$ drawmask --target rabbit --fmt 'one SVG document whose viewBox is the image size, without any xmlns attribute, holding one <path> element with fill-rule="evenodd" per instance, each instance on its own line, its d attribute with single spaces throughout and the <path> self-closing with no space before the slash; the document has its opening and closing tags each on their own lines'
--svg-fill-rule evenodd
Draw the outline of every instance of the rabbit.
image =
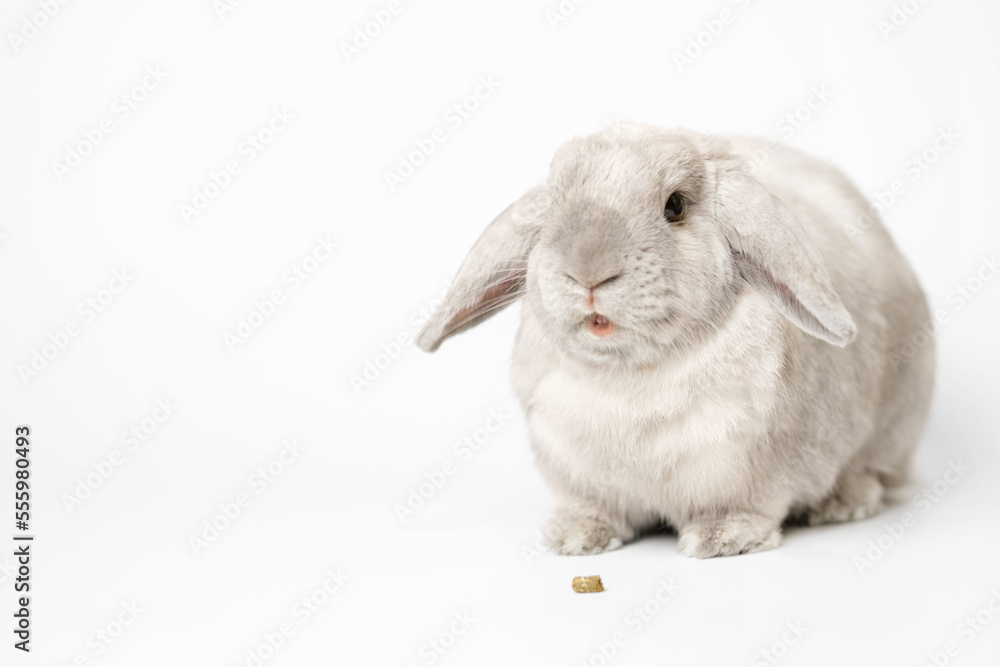
<svg viewBox="0 0 1000 667">
<path fill-rule="evenodd" d="M 518 299 L 523 302 L 512 362 L 513 387 L 524 412 L 536 462 L 557 500 L 545 534 L 556 553 L 595 554 L 620 547 L 655 528 L 674 528 L 680 555 L 701 558 L 753 553 L 778 547 L 783 525 L 855 521 L 877 514 L 889 493 L 906 485 L 908 467 L 929 410 L 935 367 L 932 341 L 907 345 L 930 319 L 928 305 L 914 273 L 860 193 L 834 166 L 775 142 L 626 123 L 592 135 L 572 139 L 556 151 L 547 180 L 505 210 L 485 229 L 463 262 L 443 302 L 416 337 L 419 348 L 432 353 L 447 338 L 476 325 Z"/>
</svg>

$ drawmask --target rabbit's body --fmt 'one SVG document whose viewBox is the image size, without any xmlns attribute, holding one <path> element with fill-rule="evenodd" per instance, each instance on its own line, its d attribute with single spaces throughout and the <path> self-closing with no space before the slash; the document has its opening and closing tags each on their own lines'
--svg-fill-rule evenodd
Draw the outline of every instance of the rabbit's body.
<svg viewBox="0 0 1000 667">
<path fill-rule="evenodd" d="M 749 139 L 722 140 L 631 125 L 622 138 L 606 134 L 572 143 L 557 158 L 543 204 L 531 204 L 534 217 L 505 211 L 520 236 L 509 247 L 524 257 L 520 288 L 525 298 L 512 366 L 515 388 L 523 406 L 538 464 L 560 499 L 548 536 L 561 553 L 594 553 L 616 547 L 663 521 L 679 529 L 681 553 L 701 557 L 751 552 L 777 546 L 782 522 L 793 515 L 814 522 L 864 518 L 880 509 L 885 488 L 901 485 L 928 408 L 933 380 L 933 348 L 929 343 L 901 358 L 906 341 L 930 318 L 925 299 L 910 269 L 879 222 L 871 222 L 853 239 L 847 227 L 866 211 L 867 203 L 841 174 L 823 162 L 783 147 L 772 153 L 750 178 L 735 171 L 759 144 Z M 657 191 L 648 203 L 630 179 L 690 194 L 688 221 L 659 228 L 646 209 L 665 197 Z M 480 282 L 511 295 L 509 259 L 481 274 Z M 745 222 L 759 216 L 759 208 L 783 227 L 771 237 Z M 453 308 L 450 328 L 427 332 L 438 341 L 469 318 L 468 305 Z M 673 158 L 658 172 L 643 167 L 663 154 Z M 609 319 L 587 325 L 590 310 Z"/>
<path fill-rule="evenodd" d="M 766 480 L 748 456 L 768 433 L 761 416 L 771 414 L 783 360 L 775 352 L 748 339 L 741 316 L 768 318 L 763 300 L 748 294 L 735 316 L 699 354 L 668 359 L 648 368 L 595 372 L 593 368 L 560 359 L 559 352 L 531 329 L 537 326 L 526 311 L 516 344 L 514 358 L 515 389 L 528 417 L 529 431 L 538 462 L 550 483 L 571 501 L 595 496 L 597 504 L 621 513 L 623 535 L 664 520 L 681 527 L 702 507 L 728 507 L 749 494 L 756 479 Z"/>
</svg>

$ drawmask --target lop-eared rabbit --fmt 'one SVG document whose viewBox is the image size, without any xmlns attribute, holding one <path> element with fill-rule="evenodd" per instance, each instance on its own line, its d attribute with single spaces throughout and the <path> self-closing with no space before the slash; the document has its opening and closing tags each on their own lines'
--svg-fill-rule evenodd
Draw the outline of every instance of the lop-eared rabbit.
<svg viewBox="0 0 1000 667">
<path fill-rule="evenodd" d="M 926 300 L 912 270 L 856 188 L 833 166 L 787 147 L 761 151 L 762 142 L 636 125 L 626 125 L 565 143 L 555 155 L 548 179 L 495 218 L 472 247 L 443 303 L 418 337 L 419 347 L 434 352 L 444 339 L 474 326 L 519 298 L 523 302 L 513 358 L 513 385 L 525 413 L 536 462 L 558 498 L 547 536 L 561 554 L 596 554 L 619 546 L 664 523 L 677 529 L 679 553 L 700 558 L 750 553 L 777 547 L 786 520 L 820 523 L 863 519 L 879 511 L 886 493 L 906 482 L 908 466 L 928 411 L 934 375 L 933 345 L 906 345 L 930 318 Z"/>
</svg>

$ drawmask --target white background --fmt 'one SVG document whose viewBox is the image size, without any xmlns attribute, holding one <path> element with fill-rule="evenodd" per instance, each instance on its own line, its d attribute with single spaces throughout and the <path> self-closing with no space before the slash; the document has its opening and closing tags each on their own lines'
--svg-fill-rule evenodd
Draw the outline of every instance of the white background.
<svg viewBox="0 0 1000 667">
<path fill-rule="evenodd" d="M 2 541 L 3 665 L 243 665 L 285 621 L 294 631 L 265 665 L 557 665 L 770 664 L 759 652 L 772 647 L 784 665 L 922 665 L 954 641 L 952 665 L 993 665 L 1000 650 L 1000 617 L 971 634 L 963 624 L 1000 591 L 997 336 L 1000 279 L 976 282 L 1000 248 L 997 218 L 1000 6 L 984 0 L 911 3 L 897 30 L 885 32 L 893 2 L 585 2 L 553 25 L 557 2 L 404 1 L 390 23 L 349 61 L 342 49 L 386 2 L 247 1 L 222 16 L 213 2 L 70 2 L 45 21 L 37 2 L 8 0 L 0 13 L 0 133 L 0 313 Z M 486 222 L 545 175 L 553 149 L 572 136 L 599 130 L 620 119 L 775 137 L 836 162 L 872 200 L 901 180 L 885 220 L 946 322 L 938 328 L 939 380 L 932 415 L 914 465 L 918 483 L 901 503 L 863 523 L 788 531 L 780 549 L 757 555 L 700 562 L 677 557 L 675 536 L 653 537 L 603 556 L 568 558 L 534 550 L 551 498 L 536 472 L 508 376 L 516 306 L 429 356 L 403 345 L 394 359 L 378 358 L 439 295 Z M 32 654 L 13 651 L 13 433 L 17 424 L 31 424 L 33 487 Z M 393 192 L 384 176 L 439 126 L 446 140 Z M 286 298 L 249 338 L 230 351 L 225 338 L 275 288 Z M 405 523 L 393 508 L 449 461 L 456 470 Z M 340 245 L 297 290 L 282 279 L 323 237 Z M 197 554 L 189 540 L 243 492 L 252 502 Z M 231 159 L 241 170 L 196 216 L 180 213 Z M 61 180 L 54 167 L 107 117 L 113 129 Z M 250 160 L 240 147 L 283 107 L 295 118 Z M 491 409 L 510 416 L 468 461 L 452 448 L 484 425 Z M 500 84 L 460 125 L 444 120 L 449 108 L 475 92 L 481 76 Z M 292 438 L 303 450 L 266 486 L 250 478 Z M 85 500 L 67 506 L 79 487 L 118 450 L 120 463 Z M 910 162 L 948 128 L 959 137 L 916 175 Z M 608 590 L 600 595 L 575 595 L 570 579 L 601 573 Z M 96 633 L 114 632 L 122 603 L 142 609 L 109 646 Z M 330 569 L 350 578 L 336 593 L 319 592 Z M 307 619 L 294 611 L 298 600 L 314 594 L 322 602 Z M 149 421 L 160 398 L 179 406 L 161 423 Z M 475 621 L 450 644 L 453 617 L 464 612 Z M 595 651 L 620 632 L 625 641 L 609 661 Z M 383 368 L 359 391 L 351 381 L 377 360 Z M 908 511 L 917 522 L 895 539 L 886 531 Z M 654 601 L 662 577 L 680 587 L 667 603 Z M 131 451 L 122 434 L 145 425 L 150 434 Z M 683 67 L 674 58 L 699 38 L 705 46 Z M 936 482 L 942 495 L 926 506 L 911 499 Z M 123 291 L 101 294 L 121 269 L 131 277 Z M 780 646 L 789 622 L 806 629 L 792 646 Z M 139 92 L 148 66 L 166 73 L 162 81 Z M 50 355 L 37 375 L 23 373 L 36 351 Z M 969 469 L 953 484 L 942 481 L 951 461 Z M 82 302 L 111 297 L 92 319 Z M 62 349 L 51 346 L 72 323 L 78 327 Z M 122 94 L 143 98 L 122 118 Z M 450 646 L 442 655 L 427 652 L 438 637 Z M 814 87 L 829 93 L 806 108 Z M 653 610 L 640 624 L 632 609 Z M 798 111 L 797 130 L 782 122 Z"/>
</svg>

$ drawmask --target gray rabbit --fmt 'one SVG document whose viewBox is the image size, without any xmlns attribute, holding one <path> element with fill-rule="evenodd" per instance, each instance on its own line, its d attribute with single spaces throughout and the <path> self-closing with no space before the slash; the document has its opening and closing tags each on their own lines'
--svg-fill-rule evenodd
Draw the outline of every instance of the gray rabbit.
<svg viewBox="0 0 1000 667">
<path fill-rule="evenodd" d="M 777 547 L 786 519 L 820 523 L 863 519 L 881 510 L 885 493 L 906 483 L 908 466 L 928 412 L 934 376 L 934 350 L 930 342 L 899 355 L 907 340 L 930 320 L 928 305 L 914 274 L 879 221 L 869 219 L 862 234 L 849 234 L 851 223 L 871 214 L 863 197 L 834 166 L 782 146 L 756 166 L 748 158 L 761 142 L 629 124 L 565 143 L 556 153 L 548 179 L 494 219 L 470 251 L 443 303 L 417 338 L 421 348 L 433 352 L 445 338 L 472 327 L 519 298 L 523 303 L 513 362 L 513 383 L 524 410 L 537 463 L 559 499 L 548 533 L 555 549 L 562 554 L 595 554 L 618 547 L 664 521 L 677 529 L 679 553 L 700 558 L 749 553 Z"/>
</svg>

